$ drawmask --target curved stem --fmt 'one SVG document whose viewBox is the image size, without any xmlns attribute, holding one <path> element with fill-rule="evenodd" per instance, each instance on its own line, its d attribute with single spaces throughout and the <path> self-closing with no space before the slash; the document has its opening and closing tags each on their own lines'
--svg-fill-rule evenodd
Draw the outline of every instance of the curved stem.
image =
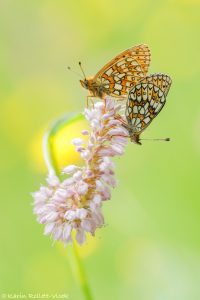
<svg viewBox="0 0 200 300">
<path fill-rule="evenodd" d="M 83 118 L 82 114 L 77 114 L 79 115 L 69 115 L 62 118 L 56 121 L 45 134 L 43 140 L 43 150 L 44 158 L 48 171 L 51 175 L 55 175 L 59 177 L 61 179 L 60 173 L 59 170 L 54 153 L 53 144 L 53 140 L 58 131 L 64 127 L 65 126 L 70 124 L 75 121 L 83 120 Z M 72 271 L 76 277 L 79 284 L 82 290 L 84 297 L 85 300 L 93 300 L 87 279 L 84 268 L 83 264 L 79 255 L 78 252 L 75 242 L 73 242 L 73 245 L 70 257 L 71 263 L 71 267 Z M 72 267 L 72 262 L 76 265 Z M 68 254 L 70 254 L 69 251 Z"/>
</svg>

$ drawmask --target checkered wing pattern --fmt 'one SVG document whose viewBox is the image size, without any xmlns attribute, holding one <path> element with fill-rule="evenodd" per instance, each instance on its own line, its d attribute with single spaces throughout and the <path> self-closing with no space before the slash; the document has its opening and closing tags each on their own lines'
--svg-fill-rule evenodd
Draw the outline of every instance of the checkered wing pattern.
<svg viewBox="0 0 200 300">
<path fill-rule="evenodd" d="M 168 93 L 171 85 L 172 84 L 172 80 L 171 79 L 168 75 L 160 73 L 161 74 L 153 74 L 146 77 L 140 80 L 142 81 L 139 82 L 148 83 L 152 83 L 156 86 L 159 87 L 164 93 L 166 97 Z"/>
<path fill-rule="evenodd" d="M 138 83 L 141 79 L 145 77 L 148 71 L 149 66 L 150 62 L 150 51 L 147 45 L 139 45 L 126 50 L 117 56 L 113 59 L 100 70 L 93 79 L 93 82 L 95 82 L 99 85 L 102 86 L 106 94 L 116 97 L 121 97 L 127 94 L 130 88 L 134 85 Z"/>
<path fill-rule="evenodd" d="M 168 92 L 171 83 L 171 79 L 167 75 L 163 75 L 162 79 L 155 78 L 160 76 L 160 74 L 155 74 L 147 77 L 141 82 L 137 84 L 132 88 L 130 90 L 128 96 L 125 113 L 126 118 L 128 127 L 132 129 L 135 133 L 139 133 L 143 131 L 159 113 L 164 106 L 166 101 L 166 95 Z M 150 77 L 154 79 L 154 82 L 150 81 Z M 156 85 L 155 83 L 159 84 L 160 86 Z"/>
</svg>

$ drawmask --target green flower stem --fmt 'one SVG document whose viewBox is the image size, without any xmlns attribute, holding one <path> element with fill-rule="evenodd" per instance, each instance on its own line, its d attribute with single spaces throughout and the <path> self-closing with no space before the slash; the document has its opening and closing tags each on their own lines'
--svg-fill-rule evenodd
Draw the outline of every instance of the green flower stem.
<svg viewBox="0 0 200 300">
<path fill-rule="evenodd" d="M 55 136 L 58 132 L 59 130 L 68 125 L 76 121 L 80 121 L 84 119 L 82 115 L 80 114 L 76 114 L 78 115 L 69 115 L 62 118 L 56 121 L 50 128 L 46 133 L 44 136 L 43 143 L 43 151 L 45 162 L 47 166 L 49 173 L 53 175 L 57 175 L 61 180 L 60 175 L 59 168 L 57 164 L 54 152 L 53 145 L 53 141 Z M 73 244 L 72 251 L 68 251 L 68 256 L 70 260 L 70 264 L 72 271 L 78 282 L 82 290 L 84 297 L 85 300 L 91 300 L 93 299 L 91 293 L 85 272 L 83 264 L 79 256 L 76 244 L 73 241 Z"/>
<path fill-rule="evenodd" d="M 73 272 L 74 276 L 81 286 L 82 292 L 86 300 L 93 300 L 90 289 L 85 272 L 83 264 L 79 255 L 77 247 L 74 241 L 73 243 L 73 247 L 68 252 L 68 256 L 71 264 L 71 268 Z"/>
</svg>

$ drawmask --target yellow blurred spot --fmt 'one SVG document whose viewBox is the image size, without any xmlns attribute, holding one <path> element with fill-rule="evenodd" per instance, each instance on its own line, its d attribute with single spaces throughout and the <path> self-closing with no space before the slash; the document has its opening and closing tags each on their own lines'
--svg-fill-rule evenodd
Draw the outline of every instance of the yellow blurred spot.
<svg viewBox="0 0 200 300">
<path fill-rule="evenodd" d="M 53 141 L 53 148 L 55 160 L 57 165 L 59 169 L 61 169 L 67 165 L 72 164 L 81 164 L 82 160 L 80 157 L 80 154 L 76 151 L 74 146 L 71 142 L 73 138 L 79 137 L 83 139 L 85 141 L 87 141 L 88 137 L 81 134 L 82 129 L 88 129 L 88 125 L 85 119 L 82 120 L 75 120 L 71 123 L 66 125 L 58 131 L 58 133 L 54 136 Z"/>
<path fill-rule="evenodd" d="M 88 129 L 88 124 L 84 118 L 80 120 L 74 120 L 60 128 L 57 133 L 53 136 L 52 141 L 52 146 L 55 160 L 57 165 L 60 170 L 64 167 L 70 164 L 79 164 L 79 165 L 83 162 L 81 158 L 79 153 L 76 151 L 74 146 L 71 142 L 73 138 L 79 137 L 86 141 L 87 141 L 88 137 L 81 134 L 82 129 Z M 32 167 L 41 172 L 46 172 L 46 168 L 43 155 L 42 145 L 43 141 L 43 137 L 45 133 L 45 129 L 41 128 L 34 138 L 30 146 L 30 150 L 31 160 Z"/>
</svg>

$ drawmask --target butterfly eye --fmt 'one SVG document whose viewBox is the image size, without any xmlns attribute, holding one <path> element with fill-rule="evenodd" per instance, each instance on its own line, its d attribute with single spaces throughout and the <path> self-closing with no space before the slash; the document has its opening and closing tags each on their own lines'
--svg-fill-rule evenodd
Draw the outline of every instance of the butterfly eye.
<svg viewBox="0 0 200 300">
<path fill-rule="evenodd" d="M 88 80 L 84 80 L 84 84 L 87 89 L 88 86 Z"/>
</svg>

